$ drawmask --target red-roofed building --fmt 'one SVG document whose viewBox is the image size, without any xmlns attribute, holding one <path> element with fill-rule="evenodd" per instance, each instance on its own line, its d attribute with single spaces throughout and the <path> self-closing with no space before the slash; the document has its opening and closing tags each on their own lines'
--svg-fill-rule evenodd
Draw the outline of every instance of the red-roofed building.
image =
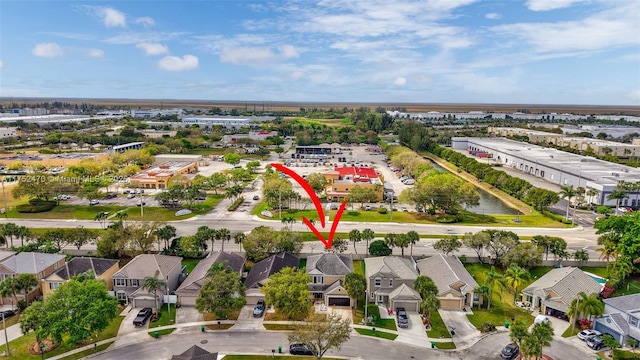
<svg viewBox="0 0 640 360">
<path fill-rule="evenodd" d="M 327 181 L 325 188 L 325 193 L 328 201 L 343 201 L 353 188 L 357 186 L 372 189 L 379 199 L 383 200 L 384 180 L 382 175 L 375 171 L 375 169 L 367 167 L 336 167 L 335 169 L 324 174 Z"/>
</svg>

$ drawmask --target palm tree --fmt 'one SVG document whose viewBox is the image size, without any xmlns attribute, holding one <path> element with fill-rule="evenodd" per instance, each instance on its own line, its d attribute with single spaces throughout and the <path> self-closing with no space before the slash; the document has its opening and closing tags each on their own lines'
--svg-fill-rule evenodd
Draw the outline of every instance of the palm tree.
<svg viewBox="0 0 640 360">
<path fill-rule="evenodd" d="M 0 283 L 0 297 L 4 298 L 7 297 L 12 296 L 12 310 L 15 303 L 17 303 L 17 294 L 20 290 L 19 285 L 16 281 L 16 277 L 8 277 Z"/>
<path fill-rule="evenodd" d="M 95 216 L 94 220 L 97 221 L 99 221 L 101 224 L 103 229 L 107 228 L 106 227 L 106 220 L 107 220 L 109 216 L 108 212 L 100 212 Z"/>
<path fill-rule="evenodd" d="M 473 290 L 475 294 L 482 297 L 483 301 L 486 300 L 487 300 L 487 304 L 490 302 L 488 301 L 490 294 L 490 290 L 488 286 L 486 285 L 480 285 L 476 287 Z"/>
<path fill-rule="evenodd" d="M 9 237 L 10 247 L 13 248 L 13 237 L 16 235 L 18 227 L 16 224 L 12 223 L 4 223 L 6 224 L 1 224 L 2 226 L 1 231 L 2 229 L 2 234 L 5 238 L 6 240 L 6 237 Z"/>
<path fill-rule="evenodd" d="M 229 230 L 230 229 L 222 228 L 217 231 L 218 238 L 221 242 L 221 251 L 224 251 L 224 244 L 226 241 L 230 241 L 231 237 L 231 234 Z"/>
<path fill-rule="evenodd" d="M 604 260 L 608 263 L 612 257 L 615 261 L 616 260 L 619 254 L 617 245 L 611 241 L 605 241 L 602 248 L 598 248 L 596 251 L 601 253 L 600 258 L 602 260 Z"/>
<path fill-rule="evenodd" d="M 168 242 L 173 238 L 176 236 L 176 229 L 174 226 L 170 225 L 165 225 L 165 226 L 156 230 L 156 235 L 158 239 L 159 244 L 160 240 L 164 240 L 165 244 L 165 248 L 166 250 L 169 246 Z"/>
<path fill-rule="evenodd" d="M 26 305 L 29 305 L 28 300 L 28 294 L 34 287 L 38 286 L 38 282 L 36 278 L 31 274 L 20 274 L 14 280 L 18 289 L 24 291 L 24 300 Z"/>
<path fill-rule="evenodd" d="M 419 293 L 422 298 L 426 298 L 430 294 L 438 294 L 438 288 L 430 277 L 423 275 L 419 275 L 414 282 L 414 289 Z"/>
<path fill-rule="evenodd" d="M 207 226 L 200 226 L 197 230 L 195 235 L 193 236 L 198 236 L 202 238 L 205 242 L 207 241 L 211 241 L 211 250 L 213 253 L 214 245 L 214 241 L 218 239 L 217 235 L 217 231 L 214 229 L 212 229 Z"/>
<path fill-rule="evenodd" d="M 571 317 L 572 329 L 575 329 L 575 321 L 583 316 L 590 318 L 592 315 L 597 316 L 601 316 L 604 312 L 604 304 L 600 301 L 598 293 L 592 293 L 588 295 L 584 292 L 579 292 L 571 303 L 567 315 Z"/>
<path fill-rule="evenodd" d="M 589 255 L 587 251 L 583 249 L 579 249 L 574 252 L 573 256 L 576 261 L 579 262 L 580 265 L 584 265 L 589 259 Z"/>
<path fill-rule="evenodd" d="M 21 246 L 24 246 L 24 238 L 27 237 L 31 237 L 32 234 L 31 229 L 25 226 L 18 226 L 16 229 L 15 235 L 20 238 L 21 244 Z"/>
<path fill-rule="evenodd" d="M 413 245 L 419 242 L 419 235 L 416 231 L 412 230 L 408 232 L 407 231 L 406 235 L 408 242 L 409 240 L 410 248 L 410 255 L 412 258 L 412 251 Z"/>
<path fill-rule="evenodd" d="M 396 236 L 398 236 L 394 233 L 388 233 L 384 238 L 384 244 L 388 246 L 389 248 L 393 249 L 393 248 L 396 244 Z"/>
<path fill-rule="evenodd" d="M 520 286 L 521 286 L 523 281 L 529 278 L 530 276 L 529 272 L 515 264 L 511 264 L 509 268 L 506 271 L 504 277 L 506 283 L 514 292 L 514 303 L 516 302 Z"/>
<path fill-rule="evenodd" d="M 240 232 L 239 232 L 234 235 L 234 242 L 239 245 L 239 251 L 242 252 L 242 244 L 245 239 L 246 239 L 246 235 L 244 233 Z"/>
<path fill-rule="evenodd" d="M 363 229 L 361 234 L 362 238 L 362 240 L 366 241 L 366 249 L 365 254 L 368 254 L 369 245 L 369 241 L 373 240 L 375 237 L 375 233 L 371 230 L 372 229 L 367 228 Z"/>
<path fill-rule="evenodd" d="M 142 288 L 149 292 L 153 292 L 156 303 L 156 308 L 158 308 L 157 291 L 158 289 L 162 289 L 166 286 L 166 282 L 162 279 L 158 278 L 159 274 L 159 270 L 156 270 L 153 277 L 149 276 L 144 278 Z"/>
<path fill-rule="evenodd" d="M 593 197 L 597 195 L 598 193 L 599 192 L 595 189 L 591 188 L 587 190 L 586 195 L 589 196 L 589 203 L 593 203 Z"/>
<path fill-rule="evenodd" d="M 542 356 L 543 348 L 545 347 L 549 347 L 553 338 L 553 329 L 550 324 L 546 322 L 544 322 L 534 325 L 529 335 L 523 338 L 521 345 L 521 352 L 528 358 L 535 357 L 533 358 L 538 359 Z"/>
<path fill-rule="evenodd" d="M 115 218 L 122 223 L 122 227 L 125 228 L 125 221 L 128 217 L 128 213 L 121 211 L 115 214 Z"/>
<path fill-rule="evenodd" d="M 618 215 L 618 209 L 620 204 L 620 200 L 624 199 L 627 195 L 626 191 L 625 191 L 621 189 L 613 189 L 609 195 L 607 196 L 607 200 L 616 200 L 616 206 L 615 215 Z"/>
<path fill-rule="evenodd" d="M 491 269 L 486 273 L 487 277 L 485 283 L 488 286 L 489 290 L 487 309 L 488 310 L 490 309 L 494 286 L 495 288 L 496 282 L 502 288 L 504 279 L 503 275 L 496 271 L 495 267 L 491 265 Z M 499 297 L 501 295 L 498 293 Z"/>
<path fill-rule="evenodd" d="M 566 198 L 568 203 L 567 202 L 566 214 L 565 218 L 568 220 L 569 211 L 571 203 L 571 199 L 576 196 L 577 192 L 574 189 L 572 184 L 571 186 L 567 187 L 565 186 L 561 187 L 560 197 L 564 199 L 565 198 Z"/>
<path fill-rule="evenodd" d="M 350 231 L 348 235 L 351 242 L 352 241 L 353 242 L 354 252 L 357 256 L 357 253 L 356 244 L 362 240 L 362 234 L 358 229 L 354 229 Z"/>
<path fill-rule="evenodd" d="M 425 317 L 429 319 L 431 314 L 436 311 L 440 308 L 440 302 L 435 293 L 430 293 L 421 301 L 420 306 L 420 308 L 421 312 L 425 315 Z"/>
</svg>

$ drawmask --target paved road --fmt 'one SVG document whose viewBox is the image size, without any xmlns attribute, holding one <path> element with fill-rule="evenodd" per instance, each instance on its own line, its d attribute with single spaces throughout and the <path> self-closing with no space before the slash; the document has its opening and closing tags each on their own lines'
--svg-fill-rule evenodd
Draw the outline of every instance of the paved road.
<svg viewBox="0 0 640 360">
<path fill-rule="evenodd" d="M 173 335 L 164 336 L 159 339 L 146 338 L 138 343 L 105 351 L 88 358 L 101 360 L 114 359 L 136 359 L 140 360 L 151 359 L 169 359 L 172 355 L 179 354 L 193 345 L 197 345 L 209 351 L 222 354 L 235 353 L 261 354 L 270 355 L 271 350 L 283 345 L 283 351 L 287 352 L 288 343 L 286 332 L 229 330 L 217 332 L 213 331 L 206 333 L 191 333 L 187 336 Z M 469 348 L 455 351 L 443 351 L 352 334 L 350 341 L 344 344 L 340 351 L 333 350 L 326 353 L 327 357 L 336 356 L 345 357 L 351 359 L 374 359 L 389 360 L 424 359 L 429 358 L 438 359 L 491 360 L 500 358 L 499 353 L 503 346 L 509 342 L 508 332 L 483 336 L 476 344 Z M 555 339 L 545 353 L 556 359 L 595 359 L 595 354 L 583 344 L 568 340 Z"/>
</svg>

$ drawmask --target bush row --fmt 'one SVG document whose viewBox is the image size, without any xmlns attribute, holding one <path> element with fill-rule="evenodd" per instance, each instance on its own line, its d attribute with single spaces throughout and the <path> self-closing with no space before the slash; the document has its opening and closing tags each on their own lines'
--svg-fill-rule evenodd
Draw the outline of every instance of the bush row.
<svg viewBox="0 0 640 360">
<path fill-rule="evenodd" d="M 241 205 L 244 200 L 244 197 L 239 197 L 228 209 L 228 211 L 234 211 Z"/>
<path fill-rule="evenodd" d="M 37 213 L 49 211 L 56 205 L 49 204 L 37 205 L 25 204 L 21 204 L 16 206 L 16 210 L 20 213 Z"/>
</svg>

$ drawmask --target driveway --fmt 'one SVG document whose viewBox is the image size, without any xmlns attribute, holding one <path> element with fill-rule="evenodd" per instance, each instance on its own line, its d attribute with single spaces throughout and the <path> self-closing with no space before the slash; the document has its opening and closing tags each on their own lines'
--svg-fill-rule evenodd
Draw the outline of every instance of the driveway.
<svg viewBox="0 0 640 360">
<path fill-rule="evenodd" d="M 470 337 L 479 336 L 480 332 L 471 324 L 466 315 L 467 313 L 460 310 L 439 310 L 439 314 L 440 314 L 445 325 L 448 327 L 449 331 L 454 330 L 455 334 L 452 338 L 454 342 L 458 339 L 465 339 Z"/>
<path fill-rule="evenodd" d="M 176 310 L 176 324 L 182 324 L 186 323 L 203 321 L 203 317 L 201 313 L 193 306 L 182 306 Z"/>
<path fill-rule="evenodd" d="M 350 307 L 341 307 L 329 306 L 327 309 L 327 313 L 329 314 L 333 313 L 337 314 L 343 319 L 347 319 L 351 322 L 353 322 L 352 311 Z"/>
<path fill-rule="evenodd" d="M 564 332 L 570 326 L 569 322 L 550 316 L 547 316 L 554 331 L 554 336 L 561 336 Z M 539 313 L 535 312 L 531 315 L 535 316 Z M 530 330 L 533 326 L 533 323 L 530 327 Z"/>
<path fill-rule="evenodd" d="M 241 310 L 236 323 L 232 328 L 234 330 L 264 330 L 262 324 L 264 317 L 257 318 L 253 317 L 253 305 L 245 305 Z"/>
<path fill-rule="evenodd" d="M 395 342 L 398 342 L 410 344 L 418 346 L 425 346 L 429 343 L 425 328 L 422 324 L 422 320 L 419 314 L 415 312 L 408 311 L 407 313 L 409 320 L 409 328 L 397 328 L 398 336 L 395 340 Z"/>
</svg>

